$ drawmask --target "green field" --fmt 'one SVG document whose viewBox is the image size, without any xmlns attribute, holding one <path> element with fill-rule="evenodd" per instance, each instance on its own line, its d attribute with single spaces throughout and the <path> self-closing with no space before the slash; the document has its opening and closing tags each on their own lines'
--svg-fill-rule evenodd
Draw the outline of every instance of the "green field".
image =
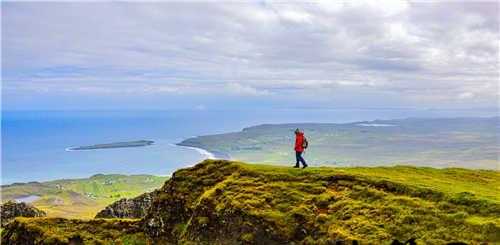
<svg viewBox="0 0 500 245">
<path fill-rule="evenodd" d="M 122 198 L 128 198 L 137 196 L 145 192 L 152 191 L 160 186 L 169 178 L 149 175 L 108 175 L 98 174 L 89 178 L 77 179 L 67 179 L 44 182 L 34 182 L 2 186 L 2 202 L 28 196 L 40 196 L 32 204 L 36 207 L 46 212 L 49 217 L 82 218 L 93 218 L 97 212 L 101 210 L 108 205 Z"/>
<path fill-rule="evenodd" d="M 311 123 L 295 124 L 267 124 L 246 128 L 239 132 L 203 136 L 187 139 L 179 144 L 202 148 L 210 151 L 228 153 L 232 159 L 247 162 L 281 164 L 294 164 L 295 160 L 293 149 L 295 127 L 304 130 L 310 146 L 305 153 L 305 157 L 312 166 L 353 166 L 406 165 L 439 167 L 453 167 L 491 169 L 500 169 L 499 155 L 500 151 L 500 117 L 490 118 L 411 119 L 392 120 L 381 120 L 341 124 L 326 124 Z"/>
</svg>

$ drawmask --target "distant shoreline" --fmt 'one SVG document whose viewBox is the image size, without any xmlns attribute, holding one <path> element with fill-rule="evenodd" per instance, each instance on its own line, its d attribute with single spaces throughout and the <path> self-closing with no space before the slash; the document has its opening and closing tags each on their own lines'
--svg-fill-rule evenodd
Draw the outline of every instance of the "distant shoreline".
<svg viewBox="0 0 500 245">
<path fill-rule="evenodd" d="M 207 159 L 214 159 L 231 160 L 231 156 L 229 154 L 222 152 L 214 151 L 210 151 L 201 147 L 195 145 L 187 144 L 186 144 L 182 142 L 174 145 L 186 148 L 195 150 L 202 155 L 208 156 L 207 157 Z"/>
<path fill-rule="evenodd" d="M 381 166 L 399 164 L 409 164 L 417 166 L 425 166 L 437 168 L 445 168 L 449 167 L 475 169 L 498 169 L 498 152 L 494 135 L 498 128 L 498 117 L 479 117 L 435 118 L 409 117 L 405 119 L 397 119 L 362 121 L 346 123 L 269 123 L 246 127 L 239 131 L 196 136 L 186 139 L 178 144 L 201 148 L 225 151 L 233 157 L 244 162 L 263 162 L 275 164 L 280 164 L 288 161 L 292 158 L 289 153 L 294 128 L 303 128 L 313 144 L 314 153 L 308 157 L 311 161 L 322 165 L 359 166 Z M 439 135 L 439 137 L 428 137 L 432 135 Z"/>
</svg>

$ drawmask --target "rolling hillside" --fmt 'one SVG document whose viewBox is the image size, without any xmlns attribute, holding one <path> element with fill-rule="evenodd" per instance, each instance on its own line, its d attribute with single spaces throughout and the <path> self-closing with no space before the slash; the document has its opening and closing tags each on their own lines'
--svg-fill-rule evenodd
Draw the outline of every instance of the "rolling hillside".
<svg viewBox="0 0 500 245">
<path fill-rule="evenodd" d="M 402 240 L 416 238 L 417 244 L 443 244 L 460 241 L 472 244 L 500 242 L 500 172 L 488 170 L 440 169 L 399 166 L 394 167 L 316 168 L 301 169 L 218 160 L 207 160 L 190 168 L 178 170 L 154 195 L 152 205 L 143 219 L 123 221 L 115 219 L 100 219 L 87 221 L 46 218 L 18 219 L 9 225 L 2 234 L 2 242 L 16 242 L 23 233 L 23 239 L 57 243 L 67 243 L 74 238 L 85 242 L 122 243 L 143 243 L 152 242 L 156 244 L 185 243 L 190 244 L 281 244 L 285 243 L 306 244 L 331 244 L 337 241 L 385 244 L 395 239 Z"/>
<path fill-rule="evenodd" d="M 33 205 L 38 208 L 46 212 L 48 217 L 79 218 L 92 218 L 102 209 L 106 206 L 122 198 L 134 197 L 143 193 L 151 191 L 161 186 L 168 177 L 163 177 L 148 175 L 111 175 L 97 174 L 89 178 L 75 179 L 67 179 L 44 182 L 39 182 L 21 183 L 2 186 L 2 202 L 27 199 L 31 199 Z"/>
</svg>

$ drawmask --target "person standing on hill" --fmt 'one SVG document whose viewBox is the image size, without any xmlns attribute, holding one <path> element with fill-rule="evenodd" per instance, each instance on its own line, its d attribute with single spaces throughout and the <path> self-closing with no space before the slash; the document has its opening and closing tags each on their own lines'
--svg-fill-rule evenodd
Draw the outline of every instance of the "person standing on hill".
<svg viewBox="0 0 500 245">
<path fill-rule="evenodd" d="M 304 133 L 297 128 L 295 131 L 295 147 L 294 147 L 296 154 L 296 164 L 293 168 L 297 168 L 301 167 L 299 163 L 302 163 L 304 169 L 305 168 L 309 166 L 306 163 L 306 162 L 302 156 L 302 154 L 307 147 L 308 145 L 307 139 L 305 138 Z"/>
</svg>

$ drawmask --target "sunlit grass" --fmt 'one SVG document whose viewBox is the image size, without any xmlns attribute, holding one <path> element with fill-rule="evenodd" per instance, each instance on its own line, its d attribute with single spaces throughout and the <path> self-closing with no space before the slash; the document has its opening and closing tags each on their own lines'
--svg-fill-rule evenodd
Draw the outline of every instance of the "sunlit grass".
<svg viewBox="0 0 500 245">
<path fill-rule="evenodd" d="M 135 197 L 145 192 L 148 192 L 160 187 L 168 177 L 164 177 L 148 175 L 108 175 L 98 174 L 89 178 L 75 179 L 67 179 L 51 181 L 39 183 L 29 183 L 21 185 L 2 186 L 2 197 L 3 201 L 12 200 L 17 197 L 35 195 L 41 197 L 32 203 L 36 207 L 46 212 L 48 217 L 81 218 L 92 218 L 101 210 L 112 203 L 122 198 L 130 198 Z"/>
<path fill-rule="evenodd" d="M 454 169 L 439 169 L 403 166 L 370 168 L 366 167 L 346 168 L 313 167 L 305 169 L 261 164 L 253 164 L 216 160 L 207 160 L 193 167 L 179 170 L 174 175 L 156 194 L 153 207 L 143 221 L 146 224 L 161 217 L 164 226 L 155 231 L 160 235 L 157 239 L 165 239 L 188 244 L 192 243 L 219 244 L 221 240 L 230 243 L 255 243 L 259 241 L 300 242 L 310 244 L 328 244 L 338 239 L 349 240 L 354 239 L 366 244 L 379 244 L 393 239 L 406 240 L 414 236 L 420 244 L 444 244 L 450 241 L 460 241 L 472 244 L 484 242 L 500 243 L 500 194 L 498 190 L 500 178 L 498 171 Z M 44 230 L 42 237 L 65 240 L 81 231 L 84 237 L 101 241 L 132 241 L 138 243 L 146 243 L 146 236 L 139 230 L 125 234 L 118 232 L 116 227 L 135 227 L 136 221 L 94 220 L 80 221 L 57 219 L 19 219 L 19 229 Z M 91 238 L 87 229 L 98 234 Z"/>
</svg>

